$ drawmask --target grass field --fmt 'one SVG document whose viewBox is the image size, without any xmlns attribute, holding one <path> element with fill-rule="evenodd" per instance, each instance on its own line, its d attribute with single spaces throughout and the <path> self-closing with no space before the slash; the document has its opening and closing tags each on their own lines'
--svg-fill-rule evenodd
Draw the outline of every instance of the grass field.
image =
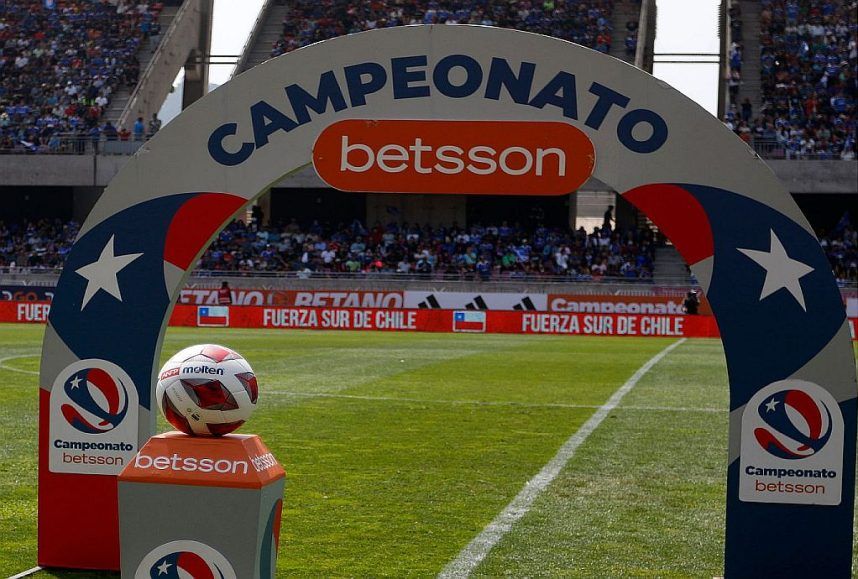
<svg viewBox="0 0 858 579">
<path fill-rule="evenodd" d="M 287 470 L 278 576 L 428 576 L 437 574 L 490 523 L 565 443 L 642 365 L 674 341 L 666 339 L 604 338 L 230 330 L 169 330 L 164 357 L 194 342 L 219 342 L 239 350 L 253 365 L 260 379 L 260 406 L 244 430 L 259 433 Z M 476 569 L 476 575 L 604 577 L 608 576 L 713 577 L 722 570 L 727 413 L 727 379 L 720 341 L 692 340 L 679 345 L 646 374 L 581 445 L 554 480 Z M 0 576 L 5 577 L 36 565 L 36 375 L 42 327 L 0 325 L 0 372 L 5 402 L 0 411 Z M 85 577 L 93 574 L 40 572 L 35 577 Z"/>
</svg>

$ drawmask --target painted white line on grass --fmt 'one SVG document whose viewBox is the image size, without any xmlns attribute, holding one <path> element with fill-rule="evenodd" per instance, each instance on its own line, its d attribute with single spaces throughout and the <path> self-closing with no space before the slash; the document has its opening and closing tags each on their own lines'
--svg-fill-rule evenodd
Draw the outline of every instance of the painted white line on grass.
<svg viewBox="0 0 858 579">
<path fill-rule="evenodd" d="M 623 405 L 616 408 L 616 410 L 651 411 L 678 412 L 720 413 L 728 414 L 728 408 L 697 407 L 681 407 L 659 406 L 627 406 Z"/>
<path fill-rule="evenodd" d="M 265 393 L 269 395 L 303 398 L 327 398 L 387 402 L 485 406 L 494 406 L 536 408 L 599 409 L 602 405 L 565 403 L 534 403 L 511 401 L 494 401 L 430 399 L 389 396 L 356 395 L 319 392 L 274 391 Z M 634 405 L 636 406 L 618 406 L 616 410 L 683 412 L 722 413 L 727 413 L 727 408 L 695 407 L 645 406 Z"/>
<path fill-rule="evenodd" d="M 21 373 L 33 375 L 38 375 L 40 372 L 29 370 L 16 368 L 9 366 L 5 365 L 5 362 L 16 359 L 23 358 L 35 357 L 37 355 L 33 354 L 34 355 L 21 355 L 11 356 L 0 358 L 0 369 Z"/>
<path fill-rule="evenodd" d="M 39 566 L 35 567 L 30 569 L 9 577 L 8 579 L 20 579 L 31 575 L 43 569 Z"/>
<path fill-rule="evenodd" d="M 687 340 L 683 338 L 668 346 L 640 367 L 563 445 L 554 457 L 531 479 L 525 485 L 519 493 L 493 521 L 482 530 L 439 574 L 439 578 L 457 578 L 468 577 L 485 558 L 494 547 L 530 509 L 536 499 L 552 482 L 586 439 L 618 405 L 622 399 L 639 381 L 649 370 L 674 349 Z"/>
</svg>

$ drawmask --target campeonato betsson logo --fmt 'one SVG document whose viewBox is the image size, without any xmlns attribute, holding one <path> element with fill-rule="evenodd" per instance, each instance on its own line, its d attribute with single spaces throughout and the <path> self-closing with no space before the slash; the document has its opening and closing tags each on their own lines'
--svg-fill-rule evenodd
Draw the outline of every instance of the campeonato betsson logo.
<svg viewBox="0 0 858 579">
<path fill-rule="evenodd" d="M 759 405 L 757 410 L 765 426 L 755 428 L 754 436 L 761 447 L 769 453 L 779 458 L 792 460 L 805 458 L 815 455 L 827 444 L 832 432 L 832 419 L 830 410 L 822 401 L 816 399 L 803 390 L 795 389 L 785 389 L 765 398 Z"/>
<path fill-rule="evenodd" d="M 135 574 L 135 579 L 236 579 L 235 573 L 231 565 L 223 555 L 208 545 L 196 541 L 186 540 L 176 540 L 155 548 L 143 558 Z"/>
<path fill-rule="evenodd" d="M 89 434 L 99 434 L 111 431 L 123 421 L 128 410 L 128 392 L 126 386 L 121 379 L 100 368 L 90 367 L 73 372 L 62 385 L 68 401 L 60 406 L 62 415 L 69 425 L 81 432 Z"/>
</svg>

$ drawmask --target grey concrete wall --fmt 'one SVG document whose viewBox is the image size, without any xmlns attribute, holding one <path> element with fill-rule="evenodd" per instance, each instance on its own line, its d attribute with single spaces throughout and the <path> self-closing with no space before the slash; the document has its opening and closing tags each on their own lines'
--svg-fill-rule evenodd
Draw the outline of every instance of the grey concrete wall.
<svg viewBox="0 0 858 579">
<path fill-rule="evenodd" d="M 105 186 L 130 157 L 121 155 L 0 155 L 0 186 Z M 831 193 L 858 194 L 858 161 L 819 161 L 769 160 L 768 164 L 792 193 Z M 324 187 L 323 183 L 318 177 L 310 165 L 280 180 L 273 186 L 289 188 Z M 603 191 L 611 188 L 594 179 L 590 179 L 581 189 L 587 191 Z"/>
<path fill-rule="evenodd" d="M 768 163 L 778 177 L 787 187 L 791 193 L 817 193 L 821 194 L 832 193 L 858 194 L 858 161 L 814 161 L 792 160 L 769 160 Z"/>
<path fill-rule="evenodd" d="M 0 155 L 0 186 L 37 186 L 104 187 L 127 161 L 131 157 L 123 155 Z"/>
</svg>

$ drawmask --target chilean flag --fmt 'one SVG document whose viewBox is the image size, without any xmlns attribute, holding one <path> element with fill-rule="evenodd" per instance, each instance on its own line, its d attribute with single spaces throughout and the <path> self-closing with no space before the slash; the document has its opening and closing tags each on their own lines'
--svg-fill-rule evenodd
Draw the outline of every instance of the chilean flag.
<svg viewBox="0 0 858 579">
<path fill-rule="evenodd" d="M 453 314 L 453 332 L 485 332 L 486 326 L 486 313 L 483 311 L 455 311 Z"/>
<path fill-rule="evenodd" d="M 229 324 L 229 306 L 199 306 L 197 313 L 197 326 L 206 326 L 227 327 Z"/>
</svg>

